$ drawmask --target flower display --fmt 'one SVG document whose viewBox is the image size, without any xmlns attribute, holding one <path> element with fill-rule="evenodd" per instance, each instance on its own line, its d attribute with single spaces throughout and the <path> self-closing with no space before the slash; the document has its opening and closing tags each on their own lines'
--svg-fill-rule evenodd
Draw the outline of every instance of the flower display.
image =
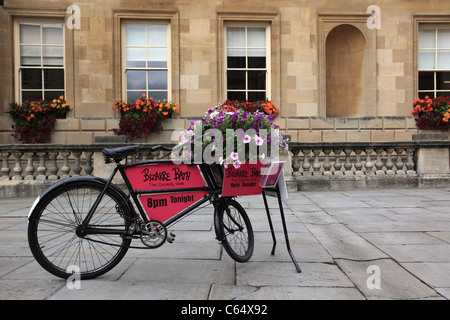
<svg viewBox="0 0 450 320">
<path fill-rule="evenodd" d="M 231 164 L 238 169 L 244 162 L 251 161 L 264 160 L 269 156 L 276 156 L 280 150 L 283 152 L 288 150 L 288 141 L 279 133 L 279 126 L 275 124 L 275 118 L 279 111 L 275 108 L 271 102 L 247 103 L 230 102 L 228 101 L 208 110 L 201 120 L 192 120 L 191 125 L 186 132 L 181 134 L 181 144 L 189 143 L 194 144 L 194 152 L 196 151 L 195 145 L 201 145 L 202 157 L 208 156 L 211 152 L 211 157 L 205 160 L 213 160 L 217 163 L 222 164 L 226 167 Z M 198 153 L 193 157 L 198 160 Z"/>
<path fill-rule="evenodd" d="M 8 111 L 14 123 L 11 127 L 16 131 L 12 136 L 19 140 L 21 143 L 45 143 L 50 141 L 50 135 L 54 128 L 57 118 L 65 115 L 70 110 L 72 110 L 67 101 L 65 101 L 63 96 L 60 96 L 59 99 L 54 99 L 50 101 L 39 100 L 35 101 L 26 101 L 21 104 L 12 101 L 10 110 Z"/>
<path fill-rule="evenodd" d="M 179 114 L 179 106 L 165 100 L 161 101 L 154 101 L 152 97 L 148 97 L 144 93 L 140 98 L 133 102 L 127 103 L 124 101 L 117 101 L 112 107 L 115 111 L 120 112 L 121 117 L 119 123 L 119 129 L 114 129 L 114 133 L 118 135 L 126 135 L 129 140 L 139 139 L 146 135 L 162 130 L 161 124 L 164 121 L 174 113 Z"/>
<path fill-rule="evenodd" d="M 450 121 L 450 97 L 443 97 L 431 98 L 427 96 L 423 99 L 414 100 L 413 103 L 414 108 L 412 112 L 413 115 L 417 116 L 416 121 L 418 128 L 423 129 L 431 129 L 448 130 L 450 127 L 449 119 Z"/>
</svg>

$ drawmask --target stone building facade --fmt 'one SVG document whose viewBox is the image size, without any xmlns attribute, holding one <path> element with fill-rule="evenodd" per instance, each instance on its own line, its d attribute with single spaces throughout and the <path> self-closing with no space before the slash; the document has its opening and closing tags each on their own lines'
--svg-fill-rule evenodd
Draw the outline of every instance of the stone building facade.
<svg viewBox="0 0 450 320">
<path fill-rule="evenodd" d="M 114 136 L 112 130 L 118 126 L 118 114 L 110 107 L 118 100 L 130 99 L 141 91 L 176 102 L 180 107 L 180 114 L 165 122 L 163 132 L 152 135 L 140 142 L 169 142 L 173 129 L 187 128 L 191 119 L 202 116 L 209 108 L 229 98 L 244 98 L 249 100 L 267 97 L 281 110 L 277 123 L 295 142 L 410 141 L 417 130 L 411 113 L 413 100 L 421 96 L 450 95 L 450 0 L 423 1 L 419 0 L 214 0 L 77 0 L 3 0 L 0 11 L 0 144 L 18 143 L 11 136 L 8 110 L 10 102 L 40 95 L 47 97 L 63 94 L 73 108 L 66 119 L 59 119 L 51 143 L 68 144 L 92 144 L 97 137 Z"/>
</svg>

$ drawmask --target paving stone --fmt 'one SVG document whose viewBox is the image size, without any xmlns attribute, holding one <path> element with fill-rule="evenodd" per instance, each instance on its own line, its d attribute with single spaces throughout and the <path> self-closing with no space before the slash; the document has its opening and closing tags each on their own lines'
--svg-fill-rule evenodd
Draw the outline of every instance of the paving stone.
<svg viewBox="0 0 450 320">
<path fill-rule="evenodd" d="M 391 259 L 387 259 L 368 261 L 351 261 L 338 259 L 337 262 L 339 266 L 349 277 L 352 281 L 368 299 L 417 299 L 442 298 L 439 294 L 400 266 Z M 375 266 L 379 267 L 380 285 L 378 290 L 377 283 L 373 278 L 377 274 L 373 271 L 367 269 L 371 266 Z"/>
<path fill-rule="evenodd" d="M 273 262 L 250 262 L 243 264 L 237 264 L 236 285 L 264 286 L 284 286 L 307 287 L 353 287 L 353 285 L 346 276 L 337 266 L 325 263 L 302 263 L 300 266 L 302 273 L 298 273 L 292 263 L 288 262 L 277 263 Z"/>
<path fill-rule="evenodd" d="M 364 300 L 365 298 L 356 288 L 327 287 L 306 287 L 280 286 L 266 286 L 262 287 L 242 286 L 218 285 L 213 285 L 211 290 L 210 299 L 213 300 Z"/>
</svg>

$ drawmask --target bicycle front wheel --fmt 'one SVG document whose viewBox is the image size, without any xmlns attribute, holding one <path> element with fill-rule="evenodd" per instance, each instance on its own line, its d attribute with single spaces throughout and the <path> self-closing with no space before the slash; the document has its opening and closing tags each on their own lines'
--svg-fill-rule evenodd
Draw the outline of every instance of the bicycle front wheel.
<svg viewBox="0 0 450 320">
<path fill-rule="evenodd" d="M 49 272 L 56 276 L 66 279 L 72 275 L 74 270 L 79 271 L 80 279 L 91 279 L 106 273 L 119 263 L 126 253 L 132 240 L 122 236 L 129 227 L 129 220 L 124 213 L 123 207 L 126 200 L 119 192 L 112 188 L 107 189 L 88 226 L 104 230 L 112 230 L 110 234 L 106 232 L 99 234 L 79 235 L 77 229 L 84 220 L 92 206 L 102 191 L 105 184 L 96 181 L 82 180 L 69 182 L 51 191 L 39 201 L 29 218 L 28 235 L 29 246 L 38 263 Z"/>
<path fill-rule="evenodd" d="M 221 202 L 216 209 L 216 217 L 218 225 L 218 236 L 224 248 L 231 258 L 238 262 L 245 262 L 249 260 L 253 254 L 254 244 L 254 237 L 251 222 L 242 206 L 237 201 L 230 199 L 225 199 L 226 207 L 221 200 Z"/>
</svg>

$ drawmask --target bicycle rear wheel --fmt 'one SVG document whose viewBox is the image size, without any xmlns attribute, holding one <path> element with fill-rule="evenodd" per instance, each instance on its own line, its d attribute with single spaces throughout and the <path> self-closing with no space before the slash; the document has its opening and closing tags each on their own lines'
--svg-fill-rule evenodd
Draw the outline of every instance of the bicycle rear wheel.
<svg viewBox="0 0 450 320">
<path fill-rule="evenodd" d="M 91 279 L 99 276 L 109 271 L 119 263 L 126 253 L 131 241 L 118 233 L 127 231 L 130 223 L 128 218 L 129 212 L 124 212 L 124 205 L 126 200 L 119 192 L 112 188 L 107 189 L 88 226 L 106 230 L 117 231 L 117 234 L 93 234 L 82 236 L 77 235 L 77 228 L 81 225 L 93 204 L 103 189 L 105 183 L 89 180 L 82 180 L 69 182 L 51 191 L 39 201 L 29 218 L 28 235 L 29 246 L 38 263 L 49 272 L 56 276 L 66 279 L 72 275 L 73 265 L 79 270 L 81 279 Z"/>
<path fill-rule="evenodd" d="M 218 235 L 218 239 L 221 241 L 224 248 L 231 258 L 238 262 L 245 262 L 249 260 L 253 254 L 254 244 L 254 238 L 252 226 L 247 214 L 240 204 L 236 201 L 231 199 L 226 199 L 226 207 L 221 200 L 216 209 L 216 220 Z"/>
</svg>

